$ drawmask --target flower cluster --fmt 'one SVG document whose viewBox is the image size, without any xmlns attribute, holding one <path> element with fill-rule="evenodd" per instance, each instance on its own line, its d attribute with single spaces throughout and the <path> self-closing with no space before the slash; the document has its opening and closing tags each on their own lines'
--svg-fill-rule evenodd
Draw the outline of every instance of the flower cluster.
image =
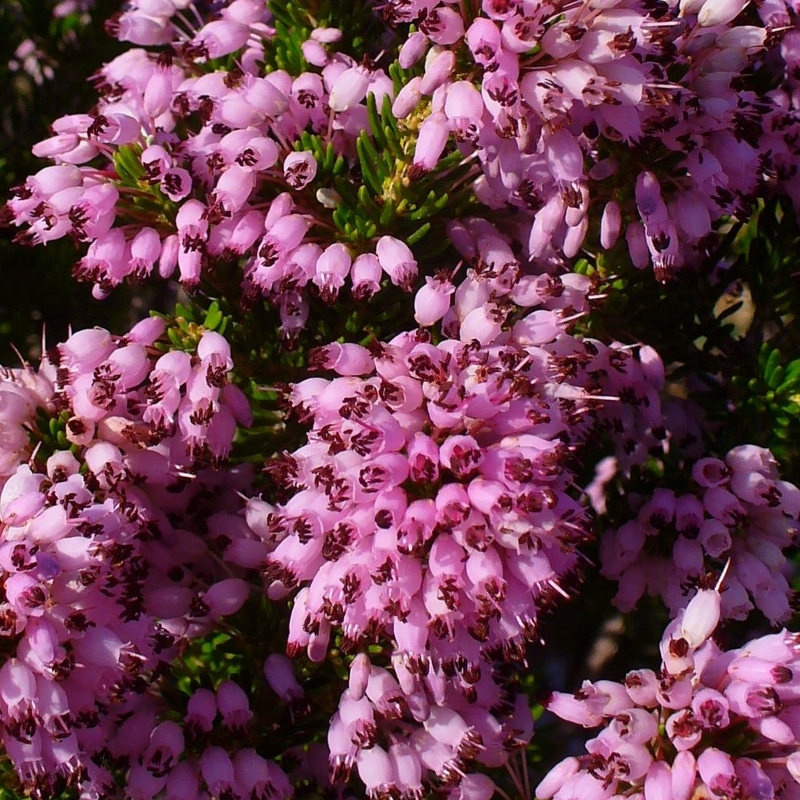
<svg viewBox="0 0 800 800">
<path fill-rule="evenodd" d="M 488 207 L 526 210 L 530 219 L 528 247 L 531 257 L 577 254 L 589 234 L 591 245 L 609 249 L 623 238 L 635 266 L 652 265 L 660 279 L 701 259 L 716 221 L 730 215 L 744 218 L 756 197 L 777 190 L 797 199 L 792 177 L 797 169 L 796 112 L 780 93 L 765 92 L 752 77 L 778 53 L 780 36 L 773 28 L 790 24 L 784 3 L 758 4 L 761 18 L 745 10 L 748 0 L 651 3 L 633 0 L 574 3 L 483 2 L 478 16 L 463 16 L 451 3 L 390 0 L 382 13 L 391 23 L 415 23 L 420 29 L 405 42 L 398 58 L 408 68 L 426 55 L 424 73 L 410 79 L 393 104 L 397 115 L 424 114 L 414 162 L 423 170 L 433 167 L 451 136 L 464 152 L 475 152 L 484 170 L 475 192 Z M 791 46 L 780 50 L 791 64 Z"/>
<path fill-rule="evenodd" d="M 79 331 L 51 351 L 37 373 L 29 367 L 6 372 L 2 381 L 3 470 L 0 497 L 0 567 L 2 635 L 10 651 L 0 670 L 3 744 L 26 788 L 42 797 L 66 782 L 101 788 L 109 777 L 97 755 L 108 750 L 113 763 L 124 766 L 142 738 L 150 736 L 160 711 L 155 688 L 179 652 L 180 642 L 206 633 L 221 617 L 236 613 L 248 596 L 248 585 L 230 571 L 237 562 L 235 540 L 248 538 L 234 515 L 241 504 L 236 493 L 248 487 L 247 471 L 216 472 L 203 462 L 219 463 L 230 447 L 236 422 L 249 422 L 248 404 L 228 379 L 231 352 L 221 335 L 207 331 L 200 337 L 194 353 L 176 350 L 159 356 L 153 345 L 164 330 L 164 323 L 154 318 L 134 327 L 125 338 L 117 338 L 100 329 Z M 231 549 L 230 568 L 220 571 L 214 549 Z M 227 535 L 216 544 L 200 535 L 203 530 Z"/>
<path fill-rule="evenodd" d="M 562 761 L 540 782 L 535 795 L 543 800 L 579 797 L 602 800 L 609 797 L 665 797 L 683 800 L 700 795 L 727 798 L 796 796 L 800 764 L 798 756 L 798 676 L 800 672 L 800 642 L 795 634 L 785 631 L 755 639 L 742 648 L 724 652 L 709 638 L 719 621 L 721 597 L 717 590 L 700 590 L 665 631 L 660 645 L 664 662 L 659 673 L 644 668 L 628 673 L 623 683 L 609 681 L 587 682 L 573 695 L 556 693 L 547 707 L 562 718 L 587 727 L 604 727 L 598 736 L 586 743 L 587 754 Z"/>
<path fill-rule="evenodd" d="M 311 658 L 324 656 L 332 624 L 341 626 L 347 648 L 380 633 L 395 636 L 400 650 L 421 666 L 429 660 L 477 663 L 481 651 L 516 649 L 535 628 L 536 607 L 561 590 L 558 582 L 577 567 L 576 545 L 586 537 L 581 508 L 570 496 L 569 448 L 587 416 L 592 396 L 580 386 L 580 361 L 569 350 L 578 344 L 549 330 L 539 345 L 520 341 L 530 335 L 529 318 L 523 318 L 506 342 L 480 348 L 454 339 L 434 345 L 424 335 L 404 334 L 371 352 L 358 345 L 330 345 L 316 354 L 316 362 L 349 377 L 309 379 L 294 386 L 290 401 L 297 412 L 312 423 L 307 444 L 271 465 L 274 476 L 293 497 L 270 515 L 270 535 L 280 541 L 265 565 L 272 597 L 305 583 L 294 603 L 289 641 L 291 649 L 308 648 Z M 568 370 L 575 370 L 579 380 L 567 381 Z M 551 379 L 562 368 L 561 384 Z"/>
<path fill-rule="evenodd" d="M 637 516 L 616 529 L 602 534 L 600 555 L 603 574 L 619 582 L 616 604 L 623 610 L 630 610 L 645 592 L 661 597 L 673 615 L 686 605 L 687 594 L 704 582 L 705 577 L 730 559 L 730 568 L 722 598 L 722 613 L 726 618 L 745 619 L 755 606 L 774 624 L 789 618 L 791 592 L 785 572 L 786 565 L 785 550 L 796 543 L 800 525 L 800 489 L 780 479 L 775 460 L 769 451 L 748 444 L 732 449 L 723 460 L 705 457 L 693 463 L 691 490 L 680 494 L 668 488 L 657 488 L 650 498 L 628 499 Z"/>
<path fill-rule="evenodd" d="M 661 277 L 705 252 L 714 223 L 726 215 L 744 216 L 755 197 L 776 188 L 792 192 L 788 180 L 796 166 L 794 112 L 781 99 L 754 91 L 744 76 L 764 62 L 774 46 L 765 26 L 738 24 L 742 2 L 722 13 L 689 3 L 671 10 L 631 0 L 582 6 L 545 4 L 533 9 L 489 5 L 470 24 L 450 5 L 387 4 L 383 13 L 392 22 L 418 22 L 421 29 L 400 49 L 400 64 L 410 68 L 428 51 L 424 74 L 409 78 L 394 99 L 394 112 L 419 133 L 411 173 L 434 169 L 451 136 L 465 153 L 475 154 L 483 171 L 475 195 L 490 208 L 512 207 L 528 220 L 528 233 L 520 235 L 530 258 L 577 254 L 589 233 L 606 249 L 624 237 L 635 266 L 652 262 Z M 222 261 L 241 261 L 240 289 L 249 297 L 267 296 L 278 306 L 289 339 L 308 316 L 305 286 L 332 302 L 347 280 L 357 294 L 376 292 L 383 274 L 407 290 L 417 276 L 411 251 L 380 256 L 364 241 L 320 247 L 308 231 L 326 221 L 339 196 L 328 174 L 314 184 L 320 166 L 300 134 L 316 133 L 339 155 L 352 159 L 358 134 L 368 126 L 365 97 L 394 97 L 392 82 L 382 69 L 362 67 L 347 55 L 333 51 L 342 31 L 320 29 L 303 47 L 309 69 L 294 76 L 278 69 L 262 76 L 259 66 L 273 34 L 263 2 L 236 0 L 204 24 L 191 3 L 132 4 L 111 26 L 121 40 L 151 46 L 172 45 L 172 52 L 127 51 L 99 72 L 102 97 L 95 113 L 66 116 L 53 124 L 54 136 L 36 145 L 35 152 L 59 163 L 26 180 L 7 207 L 8 222 L 26 227 L 19 239 L 37 244 L 67 235 L 92 245 L 75 272 L 102 296 L 124 280 L 177 273 L 185 287 L 192 289 Z M 207 60 L 241 52 L 235 70 L 207 69 Z M 648 168 L 654 159 L 670 161 L 670 173 L 657 175 Z M 143 207 L 163 210 L 160 224 L 142 213 Z M 473 64 L 463 75 L 455 67 L 461 55 Z M 590 230 L 590 207 L 600 226 Z"/>
<path fill-rule="evenodd" d="M 200 797 L 204 787 L 210 797 L 246 797 L 252 800 L 288 800 L 293 792 L 289 779 L 282 768 L 274 761 L 265 758 L 246 743 L 253 714 L 247 693 L 234 681 L 227 680 L 220 683 L 214 691 L 204 688 L 196 689 L 188 700 L 186 713 L 181 722 L 169 719 L 158 722 L 155 706 L 129 720 L 119 731 L 126 737 L 117 743 L 117 750 L 132 761 L 125 792 L 133 800 L 146 800 L 159 796 L 167 800 Z M 105 777 L 108 787 L 113 787 L 112 777 L 108 773 Z M 224 736 L 228 746 L 224 748 L 216 744 Z"/>
<path fill-rule="evenodd" d="M 52 357 L 57 364 L 55 407 L 69 413 L 66 424 L 66 438 L 70 443 L 87 447 L 97 436 L 110 444 L 143 447 L 164 444 L 163 458 L 173 466 L 189 465 L 205 455 L 218 462 L 228 456 L 237 424 L 248 426 L 252 420 L 252 413 L 243 392 L 228 378 L 233 365 L 228 343 L 219 333 L 204 331 L 191 352 L 175 349 L 156 358 L 147 349 L 164 330 L 161 320 L 151 319 L 139 324 L 121 342 L 102 329 L 80 331 L 58 347 Z M 101 466 L 121 460 L 106 448 Z"/>
<path fill-rule="evenodd" d="M 7 221 L 26 228 L 17 239 L 34 245 L 67 236 L 90 245 L 73 272 L 77 279 L 93 283 L 95 296 L 103 297 L 125 280 L 139 282 L 156 275 L 166 279 L 176 273 L 185 290 L 195 291 L 201 282 L 241 294 L 248 301 L 268 297 L 279 310 L 285 339 L 291 341 L 303 327 L 309 312 L 305 289 L 332 303 L 348 281 L 356 297 L 365 298 L 379 290 L 382 278 L 408 291 L 417 276 L 417 264 L 407 244 L 387 235 L 373 245 L 318 244 L 312 226 L 326 223 L 339 194 L 332 187 L 315 192 L 309 186 L 321 165 L 301 143 L 301 134 L 321 134 L 335 157 L 353 156 L 356 138 L 367 123 L 365 97 L 369 91 L 379 102 L 393 87 L 383 70 L 362 68 L 351 57 L 326 50 L 342 36 L 338 30 L 320 32 L 308 57 L 316 69 L 293 76 L 281 69 L 262 75 L 263 48 L 272 35 L 264 2 L 238 0 L 222 8 L 218 17 L 203 25 L 175 12 L 191 3 L 132 4 L 112 25 L 119 39 L 147 45 L 174 44 L 173 51 L 156 54 L 139 48 L 128 50 L 97 73 L 101 99 L 95 113 L 69 115 L 53 122 L 53 136 L 34 146 L 34 153 L 58 162 L 25 180 L 6 207 Z M 241 54 L 232 70 L 208 69 L 206 61 L 237 52 Z M 238 265 L 229 284 L 219 284 L 232 262 Z M 176 28 L 176 18 L 190 30 Z"/>
<path fill-rule="evenodd" d="M 339 373 L 338 379 L 313 378 L 293 385 L 289 399 L 296 414 L 311 424 L 307 444 L 276 459 L 268 468 L 288 501 L 268 509 L 253 530 L 275 547 L 264 564 L 269 596 L 277 600 L 296 589 L 289 627 L 288 653 L 306 652 L 313 662 L 324 660 L 334 634 L 341 650 L 356 651 L 375 640 L 391 640 L 391 669 L 354 663 L 350 685 L 329 732 L 333 775 L 347 776 L 354 763 L 373 796 L 415 795 L 421 783 L 455 787 L 470 760 L 494 766 L 507 740 L 523 742 L 529 727 L 521 706 L 510 700 L 500 707 L 502 668 L 488 668 L 493 659 L 512 661 L 524 657 L 526 642 L 535 636 L 539 612 L 568 591 L 579 564 L 579 548 L 589 535 L 583 511 L 572 495 L 570 452 L 592 424 L 597 375 L 625 371 L 632 354 L 565 334 L 563 310 L 571 293 L 554 278 L 507 283 L 504 294 L 539 309 L 522 315 L 505 333 L 491 305 L 500 301 L 497 270 L 486 268 L 489 278 L 472 271 L 458 288 L 451 309 L 448 294 L 434 291 L 417 305 L 417 317 L 443 317 L 444 327 L 462 336 L 434 345 L 424 331 L 402 334 L 384 345 L 333 344 L 312 353 L 312 364 Z M 498 239 L 479 239 L 486 263 Z M 385 751 L 378 744 L 386 738 L 398 744 Z M 436 312 L 427 308 L 445 294 Z"/>
<path fill-rule="evenodd" d="M 381 800 L 392 797 L 416 800 L 432 789 L 456 798 L 487 800 L 495 793 L 495 784 L 486 775 L 472 771 L 477 767 L 500 767 L 529 740 L 532 732 L 532 720 L 525 696 L 515 691 L 513 681 L 488 664 L 472 668 L 470 674 L 454 678 L 451 668 L 433 667 L 424 671 L 410 671 L 404 666 L 402 657 L 393 659 L 394 670 L 373 666 L 362 652 L 352 662 L 347 690 L 343 693 L 328 732 L 331 778 L 336 784 L 347 780 L 355 767 L 369 797 Z"/>
<path fill-rule="evenodd" d="M 800 494 L 765 447 L 724 445 L 693 400 L 677 396 L 699 376 L 736 383 L 716 355 L 735 347 L 715 306 L 695 315 L 719 322 L 719 338 L 684 337 L 692 352 L 647 345 L 644 302 L 686 290 L 658 284 L 686 265 L 742 274 L 763 243 L 739 221 L 781 193 L 798 202 L 798 3 L 737 0 L 388 0 L 377 5 L 293 0 L 130 0 L 108 23 L 109 32 L 132 46 L 96 73 L 97 107 L 59 118 L 33 152 L 54 162 L 16 186 L 1 219 L 29 246 L 70 237 L 83 251 L 72 272 L 101 299 L 121 284 L 171 279 L 185 294 L 173 317 L 146 319 L 119 337 L 99 328 L 78 331 L 46 352 L 38 372 L 26 365 L 0 374 L 0 736 L 25 793 L 42 798 L 73 786 L 83 798 L 273 800 L 364 791 L 370 800 L 490 800 L 514 768 L 532 734 L 530 681 L 520 680 L 545 611 L 575 593 L 596 542 L 593 509 L 611 529 L 598 538 L 601 572 L 619 583 L 617 607 L 630 611 L 645 592 L 663 599 L 673 617 L 661 641 L 662 668 L 552 696 L 549 710 L 583 726 L 605 726 L 584 755 L 561 762 L 538 787 L 539 800 L 785 797 L 798 795 L 798 638 L 784 631 L 724 652 L 710 638 L 721 618 L 744 620 L 755 608 L 773 625 L 791 616 L 787 554 L 800 529 Z M 797 414 L 800 361 L 780 364 L 793 313 L 779 245 L 793 219 L 787 201 L 776 208 L 767 278 L 752 281 L 755 306 L 775 288 L 775 320 L 755 318 L 744 345 L 773 336 L 754 388 L 769 386 L 758 409 L 785 395 L 784 415 Z M 727 231 L 739 260 L 711 258 L 718 232 Z M 708 583 L 724 567 L 721 592 Z"/>
<path fill-rule="evenodd" d="M 36 416 L 38 408 L 51 413 L 55 410 L 52 401 L 56 371 L 51 363 L 45 360 L 37 371 L 28 364 L 24 364 L 22 368 L 4 368 L 0 374 L 0 482 L 4 483 L 22 462 L 26 460 L 30 446 L 30 437 L 28 431 Z"/>
</svg>

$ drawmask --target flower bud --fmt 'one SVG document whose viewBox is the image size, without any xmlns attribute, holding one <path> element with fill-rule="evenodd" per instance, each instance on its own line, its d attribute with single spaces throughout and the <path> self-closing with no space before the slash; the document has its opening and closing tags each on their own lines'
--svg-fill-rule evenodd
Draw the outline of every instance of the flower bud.
<svg viewBox="0 0 800 800">
<path fill-rule="evenodd" d="M 681 619 L 679 629 L 681 637 L 686 640 L 691 649 L 695 649 L 708 639 L 716 628 L 720 618 L 720 608 L 721 602 L 719 592 L 713 589 L 705 590 L 700 589 L 688 604 Z"/>
<path fill-rule="evenodd" d="M 706 0 L 702 7 L 698 13 L 698 24 L 703 27 L 710 27 L 718 25 L 726 25 L 735 19 L 749 3 L 749 0 Z"/>
</svg>

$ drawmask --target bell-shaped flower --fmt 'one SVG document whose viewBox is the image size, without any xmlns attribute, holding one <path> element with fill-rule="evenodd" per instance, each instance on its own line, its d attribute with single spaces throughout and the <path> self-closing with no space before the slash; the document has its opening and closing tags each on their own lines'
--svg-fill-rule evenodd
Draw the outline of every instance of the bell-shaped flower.
<svg viewBox="0 0 800 800">
<path fill-rule="evenodd" d="M 232 19 L 216 19 L 205 24 L 189 45 L 190 52 L 196 52 L 206 58 L 216 59 L 234 52 L 240 49 L 246 44 L 250 34 L 250 29 L 248 25 L 240 23 Z"/>
<path fill-rule="evenodd" d="M 443 152 L 449 136 L 449 124 L 443 111 L 437 111 L 426 118 L 420 128 L 414 152 L 413 163 L 414 167 L 424 172 L 433 171 Z"/>
<path fill-rule="evenodd" d="M 214 692 L 204 688 L 197 688 L 188 700 L 185 722 L 188 727 L 207 733 L 212 730 L 214 720 L 217 714 L 217 700 Z"/>
<path fill-rule="evenodd" d="M 726 25 L 733 21 L 743 10 L 749 4 L 749 0 L 705 0 L 702 6 L 697 13 L 697 20 L 699 25 L 703 27 L 710 27 Z"/>
<path fill-rule="evenodd" d="M 328 246 L 319 257 L 316 262 L 316 269 L 312 282 L 319 287 L 321 297 L 327 302 L 334 302 L 351 268 L 352 260 L 348 247 L 341 243 L 335 243 Z"/>
<path fill-rule="evenodd" d="M 317 174 L 317 163 L 310 150 L 289 153 L 284 160 L 283 168 L 284 176 L 289 186 L 293 189 L 301 189 L 311 182 Z"/>
<path fill-rule="evenodd" d="M 370 81 L 370 73 L 362 66 L 353 66 L 343 71 L 333 83 L 328 100 L 329 107 L 335 112 L 343 112 L 360 103 L 366 96 Z"/>
<path fill-rule="evenodd" d="M 363 346 L 352 343 L 333 343 L 327 346 L 313 349 L 309 355 L 309 363 L 312 368 L 321 369 L 330 369 L 343 376 L 352 376 L 370 374 L 374 368 L 374 361 L 368 350 Z"/>
<path fill-rule="evenodd" d="M 211 796 L 215 797 L 226 796 L 235 796 L 235 778 L 233 765 L 227 752 L 219 746 L 212 746 L 205 749 L 199 759 L 200 772 Z"/>
<path fill-rule="evenodd" d="M 354 298 L 358 300 L 366 300 L 380 290 L 380 280 L 383 273 L 379 259 L 375 254 L 367 253 L 356 257 L 351 266 L 350 276 Z"/>
<path fill-rule="evenodd" d="M 246 693 L 238 684 L 230 680 L 226 680 L 221 683 L 217 689 L 217 707 L 221 716 L 224 724 L 229 730 L 237 732 L 245 731 L 250 720 L 253 716 Z"/>
<path fill-rule="evenodd" d="M 376 245 L 376 252 L 381 268 L 386 272 L 393 283 L 405 291 L 411 291 L 418 274 L 418 265 L 409 247 L 404 243 L 392 236 L 381 236 Z"/>
</svg>

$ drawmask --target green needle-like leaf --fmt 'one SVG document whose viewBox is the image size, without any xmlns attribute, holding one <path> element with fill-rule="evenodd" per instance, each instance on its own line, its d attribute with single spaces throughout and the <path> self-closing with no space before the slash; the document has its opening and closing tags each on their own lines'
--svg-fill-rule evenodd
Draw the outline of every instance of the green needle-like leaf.
<svg viewBox="0 0 800 800">
<path fill-rule="evenodd" d="M 383 180 L 378 171 L 379 167 L 377 154 L 375 152 L 367 135 L 363 132 L 356 142 L 356 146 L 363 178 L 367 185 L 375 195 L 381 195 L 383 191 Z"/>
<path fill-rule="evenodd" d="M 419 227 L 416 231 L 406 238 L 406 242 L 410 247 L 420 242 L 428 233 L 432 227 L 430 222 L 426 222 Z"/>
<path fill-rule="evenodd" d="M 358 188 L 358 199 L 361 207 L 373 217 L 380 216 L 382 213 L 382 209 L 375 203 L 366 186 L 363 185 Z"/>
</svg>

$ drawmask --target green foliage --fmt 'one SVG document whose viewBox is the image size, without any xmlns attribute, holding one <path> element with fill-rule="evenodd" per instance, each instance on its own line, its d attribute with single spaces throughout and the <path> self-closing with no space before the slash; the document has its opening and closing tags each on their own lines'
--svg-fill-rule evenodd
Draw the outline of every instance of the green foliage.
<svg viewBox="0 0 800 800">
<path fill-rule="evenodd" d="M 800 434 L 800 358 L 786 362 L 786 356 L 776 347 L 772 347 L 770 343 L 764 342 L 758 352 L 756 375 L 741 372 L 732 376 L 732 388 L 740 410 L 748 415 L 755 434 L 769 439 L 772 452 L 784 462 L 796 461 L 796 443 Z"/>
<path fill-rule="evenodd" d="M 141 162 L 142 146 L 137 144 L 121 145 L 114 151 L 113 158 L 114 167 L 118 178 L 116 182 L 120 190 L 120 197 L 116 208 L 118 224 L 136 223 L 170 232 L 174 231 L 174 222 L 178 211 L 179 205 L 171 200 L 161 190 L 159 183 L 149 181 Z"/>
<path fill-rule="evenodd" d="M 67 437 L 67 424 L 71 415 L 68 410 L 64 410 L 52 417 L 46 410 L 40 408 L 28 433 L 32 443 L 36 450 L 36 461 L 42 466 L 50 456 L 57 451 L 70 450 L 77 454 L 80 448 L 71 444 Z"/>
<path fill-rule="evenodd" d="M 800 308 L 797 289 L 798 270 L 797 257 L 800 241 L 794 210 L 785 198 L 762 202 L 748 222 L 732 227 L 725 243 L 731 264 L 726 276 L 737 290 L 741 309 L 736 309 L 736 302 L 720 315 L 720 321 L 734 320 L 737 313 L 741 320 L 724 352 L 722 392 L 728 394 L 722 405 L 728 411 L 718 416 L 727 435 L 740 437 L 731 444 L 749 441 L 769 447 L 782 462 L 784 477 L 796 482 L 800 479 L 796 442 L 800 427 L 798 396 L 800 392 L 800 335 L 796 323 Z M 731 432 L 727 415 L 731 410 L 736 424 Z"/>
<path fill-rule="evenodd" d="M 359 3 L 345 3 L 334 0 L 312 0 L 308 2 L 294 2 L 290 0 L 269 0 L 268 4 L 274 18 L 273 24 L 276 32 L 270 41 L 265 54 L 265 71 L 284 70 L 295 76 L 308 68 L 301 46 L 309 37 L 314 28 L 335 27 L 342 31 L 342 40 L 334 45 L 335 49 L 343 51 L 358 61 L 377 53 L 383 32 L 374 11 L 367 5 Z"/>
<path fill-rule="evenodd" d="M 142 151 L 140 146 L 136 145 L 121 145 L 114 151 L 113 160 L 115 170 L 122 184 L 127 186 L 134 187 L 145 179 L 146 173 L 141 163 L 140 157 Z"/>
<path fill-rule="evenodd" d="M 194 353 L 200 340 L 205 332 L 213 331 L 223 335 L 231 321 L 231 316 L 224 314 L 218 301 L 212 300 L 205 310 L 195 302 L 177 303 L 173 315 L 165 315 L 154 313 L 153 316 L 161 316 L 167 324 L 166 334 L 170 344 L 158 343 L 159 349 L 168 350 L 179 350 Z"/>
<path fill-rule="evenodd" d="M 337 177 L 344 175 L 347 169 L 347 164 L 342 155 L 336 155 L 332 142 L 325 143 L 320 135 L 302 131 L 294 148 L 299 151 L 308 150 L 313 154 L 317 164 L 317 180 L 324 184 L 330 183 Z"/>
<path fill-rule="evenodd" d="M 477 168 L 454 147 L 441 158 L 434 169 L 426 173 L 413 165 L 414 149 L 418 134 L 418 123 L 415 119 L 400 121 L 392 115 L 390 98 L 385 96 L 379 111 L 374 95 L 366 97 L 370 129 L 363 131 L 356 142 L 357 154 L 356 168 L 348 171 L 346 162 L 320 136 L 306 133 L 300 138 L 299 149 L 309 150 L 319 165 L 317 175 L 306 191 L 316 197 L 332 198 L 331 219 L 339 240 L 353 246 L 356 251 L 372 251 L 375 237 L 390 234 L 413 246 L 423 244 L 420 255 L 436 256 L 446 244 L 446 239 L 442 234 L 445 221 L 467 214 L 478 205 L 470 188 Z"/>
</svg>

